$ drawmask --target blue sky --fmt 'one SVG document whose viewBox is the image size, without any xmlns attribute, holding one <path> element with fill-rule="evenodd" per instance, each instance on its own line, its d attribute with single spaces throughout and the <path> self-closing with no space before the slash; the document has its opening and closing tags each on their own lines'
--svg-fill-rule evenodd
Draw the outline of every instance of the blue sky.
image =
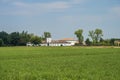
<svg viewBox="0 0 120 80">
<path fill-rule="evenodd" d="M 33 33 L 38 35 L 40 36 L 46 31 L 51 32 L 53 38 L 56 39 L 72 37 L 75 38 L 74 31 L 78 29 L 83 29 L 84 31 L 83 35 L 84 35 L 86 39 L 88 36 L 88 31 L 91 30 L 98 28 L 102 29 L 104 33 L 104 37 L 105 39 L 112 38 L 120 38 L 120 0 L 0 0 L 0 31 L 6 31 L 10 33 L 11 32 L 18 31 L 20 32 L 24 30 L 24 31 L 28 31 L 29 33 Z"/>
</svg>

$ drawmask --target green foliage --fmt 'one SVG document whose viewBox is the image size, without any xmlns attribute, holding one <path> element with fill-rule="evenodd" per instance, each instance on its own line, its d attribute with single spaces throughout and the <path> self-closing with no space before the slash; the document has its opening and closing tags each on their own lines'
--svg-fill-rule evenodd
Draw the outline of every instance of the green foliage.
<svg viewBox="0 0 120 80">
<path fill-rule="evenodd" d="M 90 46 L 92 43 L 89 39 L 88 37 L 85 42 L 87 46 Z"/>
<path fill-rule="evenodd" d="M 101 38 L 102 38 L 103 34 L 102 30 L 100 29 L 96 29 L 95 32 L 95 41 L 98 43 Z"/>
<path fill-rule="evenodd" d="M 20 38 L 19 45 L 26 45 L 27 42 L 29 42 L 31 37 L 30 34 L 29 35 L 27 31 L 25 32 L 26 31 L 21 31 L 23 32 L 18 34 L 20 34 Z"/>
<path fill-rule="evenodd" d="M 115 45 L 114 44 L 115 39 L 111 39 L 110 42 L 111 45 Z"/>
<path fill-rule="evenodd" d="M 20 36 L 19 32 L 12 32 L 10 35 L 10 44 L 15 46 L 19 45 L 20 37 Z"/>
<path fill-rule="evenodd" d="M 74 34 L 75 34 L 78 39 L 80 45 L 81 44 L 82 44 L 84 38 L 82 34 L 83 34 L 83 30 L 81 29 L 77 29 L 79 30 L 76 30 Z"/>
<path fill-rule="evenodd" d="M 90 36 L 94 44 L 95 40 L 95 33 L 92 29 L 92 31 L 89 31 L 89 35 L 87 36 Z"/>
<path fill-rule="evenodd" d="M 4 45 L 4 43 L 2 39 L 0 39 L 0 47 Z"/>
<path fill-rule="evenodd" d="M 34 44 L 38 44 L 41 43 L 41 42 L 46 40 L 46 38 L 50 38 L 51 37 L 51 33 L 49 32 L 44 32 L 44 35 L 42 37 L 34 35 L 35 34 L 30 34 L 26 31 L 27 32 L 23 31 L 21 33 L 19 32 L 13 32 L 9 34 L 7 32 L 3 31 L 1 31 L 0 34 L 0 39 L 2 39 L 1 43 L 2 42 L 0 46 L 25 46 L 27 42 L 30 42 Z M 90 36 L 92 40 L 92 43 L 89 39 L 85 39 L 87 40 L 85 41 L 87 45 L 98 46 L 115 46 L 118 44 L 115 44 L 115 41 L 120 41 L 120 39 L 114 39 L 116 38 L 108 39 L 104 40 L 102 37 L 103 35 L 103 31 L 100 29 L 97 29 L 89 31 L 89 35 L 87 36 Z M 77 46 L 83 45 L 83 38 L 84 40 L 83 34 L 83 30 L 81 29 L 77 29 L 79 30 L 76 30 L 74 34 L 75 34 L 78 39 L 79 43 L 74 44 Z"/>
<path fill-rule="evenodd" d="M 120 49 L 118 48 L 103 48 L 98 48 L 88 47 L 84 48 L 80 47 L 8 47 L 4 48 L 0 48 L 0 80 L 120 80 L 120 75 L 119 77 L 120 71 Z"/>
<path fill-rule="evenodd" d="M 10 44 L 9 43 L 9 39 L 8 35 L 9 37 L 8 33 L 4 32 L 6 31 L 1 31 L 0 34 L 0 39 L 2 39 L 4 43 L 4 45 Z"/>
<path fill-rule="evenodd" d="M 93 30 L 89 31 L 89 35 L 87 36 L 90 36 L 93 42 L 93 45 L 99 45 L 100 43 L 99 44 L 101 37 L 102 39 L 103 33 L 101 29 L 95 29 L 95 31 Z"/>
<path fill-rule="evenodd" d="M 41 38 L 37 36 L 33 36 L 30 40 L 31 43 L 36 44 L 40 44 L 41 42 Z"/>
<path fill-rule="evenodd" d="M 49 32 L 44 32 L 44 37 L 43 37 L 45 41 L 47 39 L 45 38 L 50 38 L 51 37 L 51 33 Z"/>
<path fill-rule="evenodd" d="M 100 42 L 100 43 L 105 46 L 110 46 L 111 44 L 110 45 L 110 41 L 111 40 L 107 39 Z"/>
<path fill-rule="evenodd" d="M 41 43 L 41 37 L 37 36 L 33 35 L 35 34 L 30 34 L 26 31 L 27 32 L 23 31 L 21 33 L 19 32 L 13 32 L 9 34 L 6 32 L 2 31 L 1 33 L 0 31 L 0 40 L 1 38 L 4 43 L 4 46 L 25 46 L 27 42 L 30 42 L 31 40 L 32 43 L 37 44 Z M 2 44 L 1 46 L 3 46 Z"/>
</svg>

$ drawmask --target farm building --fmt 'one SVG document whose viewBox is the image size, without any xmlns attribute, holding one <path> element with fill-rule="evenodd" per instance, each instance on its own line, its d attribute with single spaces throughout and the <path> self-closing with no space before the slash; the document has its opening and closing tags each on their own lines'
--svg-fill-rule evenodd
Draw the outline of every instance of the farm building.
<svg viewBox="0 0 120 80">
<path fill-rule="evenodd" d="M 46 40 L 47 41 L 40 44 L 42 46 L 72 46 L 76 44 L 74 43 L 78 43 L 78 41 L 72 38 L 66 38 L 58 40 L 53 40 L 50 38 L 49 38 Z"/>
<path fill-rule="evenodd" d="M 30 42 L 26 43 L 26 46 L 32 46 L 34 45 Z"/>
<path fill-rule="evenodd" d="M 119 46 L 120 46 L 120 40 L 115 40 L 114 43 L 115 44 Z"/>
</svg>

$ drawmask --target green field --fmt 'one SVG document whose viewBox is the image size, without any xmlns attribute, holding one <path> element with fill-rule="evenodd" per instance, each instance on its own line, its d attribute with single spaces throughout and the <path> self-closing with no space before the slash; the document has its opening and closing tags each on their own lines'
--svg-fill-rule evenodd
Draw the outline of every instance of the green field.
<svg viewBox="0 0 120 80">
<path fill-rule="evenodd" d="M 115 48 L 111 47 L 107 48 L 103 48 L 83 47 L 1 47 L 0 50 L 0 80 L 120 80 L 120 48 Z"/>
</svg>

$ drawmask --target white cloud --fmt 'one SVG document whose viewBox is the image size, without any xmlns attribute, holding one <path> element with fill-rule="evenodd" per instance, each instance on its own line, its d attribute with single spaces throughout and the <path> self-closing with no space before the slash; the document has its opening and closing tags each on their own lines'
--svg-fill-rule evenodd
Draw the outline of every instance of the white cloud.
<svg viewBox="0 0 120 80">
<path fill-rule="evenodd" d="M 11 4 L 12 7 L 9 7 L 3 11 L 2 12 L 3 14 L 7 12 L 8 14 L 19 15 L 34 15 L 42 13 L 49 12 L 61 11 L 67 9 L 71 7 L 71 5 L 66 2 L 56 2 L 42 3 L 38 2 L 40 3 L 31 3 L 19 2 L 13 1 Z"/>
<path fill-rule="evenodd" d="M 0 0 L 0 2 L 6 3 L 9 2 L 20 1 L 22 0 Z"/>
<path fill-rule="evenodd" d="M 31 3 L 25 2 L 21 0 L 0 0 L 3 2 L 9 2 L 9 5 L 13 6 L 11 7 L 4 8 L 6 9 L 4 11 L 0 11 L 1 12 L 3 13 L 1 14 L 8 14 L 12 15 L 10 14 L 15 15 L 35 15 L 44 13 L 49 12 L 55 12 L 58 11 L 56 12 L 63 11 L 70 8 L 75 4 L 79 4 L 79 3 L 84 1 L 82 0 L 76 0 L 62 1 L 47 2 L 46 3 L 44 2 L 45 3 L 37 2 Z"/>
<path fill-rule="evenodd" d="M 10 0 L 1 0 L 0 2 L 8 2 L 12 0 Z"/>
<path fill-rule="evenodd" d="M 68 4 L 65 2 L 59 2 L 45 3 L 29 3 L 17 2 L 12 3 L 17 7 L 31 8 L 38 8 L 51 9 L 63 9 L 71 7 L 68 5 L 70 4 Z"/>
</svg>

